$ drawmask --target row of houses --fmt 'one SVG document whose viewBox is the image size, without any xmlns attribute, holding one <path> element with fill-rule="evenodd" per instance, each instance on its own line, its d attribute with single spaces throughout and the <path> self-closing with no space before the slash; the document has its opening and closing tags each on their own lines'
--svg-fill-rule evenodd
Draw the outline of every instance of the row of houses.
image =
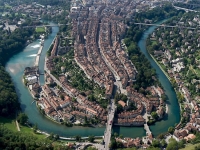
<svg viewBox="0 0 200 150">
<path fill-rule="evenodd" d="M 105 124 L 107 118 L 106 117 L 107 113 L 105 109 L 100 106 L 100 105 L 95 102 L 92 102 L 88 100 L 87 96 L 85 96 L 81 95 L 79 91 L 71 86 L 70 85 L 66 79 L 66 77 L 64 76 L 60 76 L 59 79 L 60 83 L 62 84 L 64 89 L 65 89 L 65 93 L 66 91 L 70 96 L 75 97 L 78 103 L 77 105 L 73 104 L 74 108 L 75 108 L 82 113 L 89 115 L 89 118 L 96 117 L 98 117 L 101 121 L 102 124 Z"/>
<path fill-rule="evenodd" d="M 42 88 L 41 97 L 39 99 L 38 103 L 44 111 L 46 115 L 55 120 L 59 122 L 60 122 L 62 118 L 62 120 L 66 120 L 68 121 L 73 118 L 72 117 L 69 112 L 65 112 L 64 114 L 63 109 L 71 104 L 72 99 L 67 94 L 63 93 L 62 92 L 63 98 L 61 98 L 61 94 L 62 93 L 55 93 L 46 83 L 45 85 L 40 88 Z M 69 115 L 69 118 L 66 118 L 67 115 Z"/>
<path fill-rule="evenodd" d="M 132 110 L 128 111 L 126 109 L 117 115 L 117 119 L 115 123 L 116 125 L 131 126 L 142 126 L 146 123 L 144 118 L 142 116 L 144 112 L 145 109 L 147 113 L 148 114 L 150 115 L 152 111 L 156 111 L 160 119 L 163 117 L 165 112 L 163 107 L 164 105 L 164 103 L 162 99 L 160 98 L 159 94 L 164 92 L 163 91 L 161 88 L 156 88 L 158 89 L 157 91 L 152 87 L 147 88 L 148 91 L 149 89 L 152 93 L 153 97 L 145 97 L 143 94 L 139 93 L 129 86 L 126 87 L 126 88 L 129 101 L 130 102 L 134 103 L 137 108 L 136 110 Z M 118 101 L 119 104 L 122 105 L 123 109 L 126 106 L 128 108 L 127 104 L 122 101 Z"/>
<path fill-rule="evenodd" d="M 119 40 L 121 34 L 125 33 L 126 27 L 122 20 L 123 20 L 123 17 L 115 15 L 113 9 L 109 9 L 104 4 L 95 6 L 77 7 L 72 9 L 72 12 L 78 14 L 78 19 L 75 17 L 73 18 L 72 23 L 73 28 L 72 30 L 72 34 L 75 38 L 75 48 L 74 52 L 75 56 L 75 60 L 77 63 L 85 73 L 87 77 L 106 89 L 105 93 L 107 98 L 110 98 L 112 94 L 115 79 L 120 80 L 124 89 L 125 89 L 129 81 L 135 80 L 137 70 L 128 58 L 127 54 L 122 50 Z M 129 6 L 125 3 L 120 4 L 125 6 L 123 7 L 127 7 Z M 111 17 L 108 17 L 110 13 Z M 108 27 L 111 26 L 111 28 Z"/>
</svg>

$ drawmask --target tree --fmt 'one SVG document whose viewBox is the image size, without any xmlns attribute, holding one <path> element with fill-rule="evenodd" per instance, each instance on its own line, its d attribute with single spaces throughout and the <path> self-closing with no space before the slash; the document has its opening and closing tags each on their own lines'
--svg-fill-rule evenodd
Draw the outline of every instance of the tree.
<svg viewBox="0 0 200 150">
<path fill-rule="evenodd" d="M 119 113 L 123 111 L 123 107 L 121 105 L 117 104 L 117 113 Z"/>
<path fill-rule="evenodd" d="M 89 123 L 86 115 L 84 118 L 84 124 L 88 124 Z"/>
<path fill-rule="evenodd" d="M 88 137 L 88 141 L 92 143 L 94 142 L 95 138 L 93 135 L 91 135 Z"/>
<path fill-rule="evenodd" d="M 157 138 L 160 139 L 164 139 L 164 134 L 162 133 L 158 135 Z"/>
<path fill-rule="evenodd" d="M 116 142 L 117 148 L 123 148 L 123 143 L 118 141 Z"/>
<path fill-rule="evenodd" d="M 95 101 L 96 100 L 94 96 L 94 94 L 91 94 L 88 96 L 88 100 L 93 101 Z"/>
<path fill-rule="evenodd" d="M 29 150 L 34 150 L 38 149 L 43 150 L 47 149 L 50 150 L 55 149 L 52 146 L 52 141 L 49 141 L 51 140 L 45 138 L 41 140 L 41 138 L 39 139 L 31 134 L 23 134 L 20 132 L 14 132 L 9 130 L 4 126 L 0 125 L 0 136 L 1 134 L 0 143 L 0 149 L 5 149 L 22 150 L 26 150 L 31 149 Z M 66 150 L 64 149 L 60 148 L 63 150 Z"/>
<path fill-rule="evenodd" d="M 33 132 L 36 133 L 38 129 L 37 123 L 36 123 L 33 128 Z"/>
<path fill-rule="evenodd" d="M 152 118 L 156 120 L 158 117 L 158 115 L 154 110 L 151 114 Z"/>
<path fill-rule="evenodd" d="M 186 140 L 184 139 L 178 142 L 178 147 L 180 148 L 184 148 L 185 146 Z"/>
<path fill-rule="evenodd" d="M 43 109 L 41 109 L 42 114 L 45 115 L 45 110 Z"/>
<path fill-rule="evenodd" d="M 115 132 L 114 135 L 114 137 L 118 137 L 118 133 Z"/>
<path fill-rule="evenodd" d="M 161 97 L 163 100 L 164 101 L 168 100 L 167 99 L 167 98 L 166 94 L 162 94 Z"/>
<path fill-rule="evenodd" d="M 116 138 L 111 138 L 111 140 L 109 144 L 109 148 L 112 149 L 118 148 L 117 147 L 117 143 L 115 139 Z"/>
<path fill-rule="evenodd" d="M 85 150 L 97 150 L 97 148 L 90 146 Z"/>
<path fill-rule="evenodd" d="M 169 127 L 168 130 L 169 133 L 173 134 L 173 133 L 175 129 L 174 127 Z"/>
<path fill-rule="evenodd" d="M 77 135 L 76 134 L 75 139 L 76 141 L 80 142 L 81 140 L 81 136 Z"/>
<path fill-rule="evenodd" d="M 196 148 L 193 150 L 200 150 L 200 145 L 198 145 L 194 147 Z"/>
<path fill-rule="evenodd" d="M 0 48 L 0 84 L 1 82 L 0 87 L 1 90 L 0 95 L 0 116 L 5 116 L 5 117 L 13 115 L 16 113 L 16 110 L 19 110 L 20 107 L 15 89 L 11 79 L 9 75 L 6 71 L 4 67 L 2 66 L 1 65 L 3 62 L 1 60 L 2 58 L 3 60 L 2 56 L 6 57 L 2 51 L 5 51 L 1 48 Z M 1 41 L 0 44 L 1 46 Z"/>
<path fill-rule="evenodd" d="M 121 97 L 122 101 L 127 102 L 128 99 L 126 95 L 122 94 L 121 93 L 122 96 Z"/>
<path fill-rule="evenodd" d="M 167 146 L 166 150 L 178 150 L 179 146 L 178 148 L 178 143 L 175 139 L 171 138 L 169 144 Z"/>
<path fill-rule="evenodd" d="M 60 95 L 60 97 L 63 101 L 64 99 L 64 95 Z"/>
<path fill-rule="evenodd" d="M 17 118 L 17 119 L 21 125 L 25 125 L 25 124 L 28 120 L 28 116 L 24 113 L 20 113 Z"/>
<path fill-rule="evenodd" d="M 151 147 L 147 148 L 147 150 L 160 150 L 160 148 L 154 147 Z"/>
<path fill-rule="evenodd" d="M 166 141 L 163 139 L 162 139 L 160 143 L 162 147 L 166 147 L 167 145 Z"/>
<path fill-rule="evenodd" d="M 55 134 L 54 137 L 55 141 L 56 141 L 60 138 L 58 134 Z"/>
<path fill-rule="evenodd" d="M 55 139 L 54 138 L 54 134 L 52 133 L 51 132 L 48 138 L 51 140 Z"/>
<path fill-rule="evenodd" d="M 155 147 L 160 147 L 160 141 L 156 139 L 154 141 L 153 139 L 152 146 Z"/>
</svg>

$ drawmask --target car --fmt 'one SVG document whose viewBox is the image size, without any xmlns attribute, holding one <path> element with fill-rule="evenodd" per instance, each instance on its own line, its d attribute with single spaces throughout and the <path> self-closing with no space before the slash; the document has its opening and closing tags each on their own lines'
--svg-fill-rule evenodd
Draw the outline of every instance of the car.
<svg viewBox="0 0 200 150">
<path fill-rule="evenodd" d="M 105 143 L 103 140 L 102 142 L 103 146 Z"/>
</svg>

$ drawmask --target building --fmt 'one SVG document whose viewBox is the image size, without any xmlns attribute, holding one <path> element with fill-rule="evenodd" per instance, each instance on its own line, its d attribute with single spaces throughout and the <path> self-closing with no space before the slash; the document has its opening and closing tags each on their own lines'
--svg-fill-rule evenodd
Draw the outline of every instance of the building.
<svg viewBox="0 0 200 150">
<path fill-rule="evenodd" d="M 25 79 L 29 82 L 26 84 L 30 85 L 28 84 L 33 84 L 37 82 L 38 82 L 38 77 L 36 75 L 32 76 L 28 75 L 30 76 L 26 76 Z"/>
</svg>

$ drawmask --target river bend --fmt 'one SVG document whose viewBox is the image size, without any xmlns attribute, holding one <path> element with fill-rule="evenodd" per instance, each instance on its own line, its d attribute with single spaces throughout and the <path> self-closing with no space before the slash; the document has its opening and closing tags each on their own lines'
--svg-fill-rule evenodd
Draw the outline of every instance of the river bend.
<svg viewBox="0 0 200 150">
<path fill-rule="evenodd" d="M 71 137 L 77 135 L 83 136 L 84 137 L 89 135 L 102 136 L 105 129 L 104 127 L 95 128 L 87 127 L 73 126 L 75 127 L 65 127 L 64 125 L 60 125 L 49 120 L 43 116 L 41 114 L 36 107 L 35 103 L 32 104 L 33 99 L 30 94 L 28 90 L 24 85 L 22 81 L 23 72 L 25 67 L 34 65 L 35 58 L 40 46 L 38 39 L 23 49 L 23 51 L 14 56 L 10 59 L 6 65 L 6 70 L 11 76 L 15 86 L 18 95 L 22 110 L 24 112 L 27 114 L 31 123 L 37 123 L 39 129 L 46 132 L 51 133 L 59 134 L 60 136 Z M 150 127 L 151 130 L 155 136 L 163 132 L 167 131 L 168 127 L 172 126 L 180 121 L 180 111 L 178 102 L 176 96 L 175 92 L 170 83 L 166 77 L 158 66 L 150 56 L 146 50 L 146 40 L 149 34 L 150 34 L 154 31 L 155 27 L 154 26 L 146 30 L 143 35 L 141 39 L 138 43 L 140 50 L 144 53 L 146 57 L 150 62 L 152 66 L 156 69 L 156 72 L 160 81 L 163 86 L 166 93 L 169 99 L 168 102 L 168 109 L 169 107 L 168 115 L 161 121 Z M 145 135 L 145 130 L 141 127 L 114 127 L 113 130 L 119 134 L 121 134 L 126 137 L 140 137 Z M 45 41 L 44 44 L 43 50 L 40 57 L 39 65 L 39 69 L 42 73 L 44 70 L 44 59 L 47 51 L 49 47 L 56 35 L 58 31 L 58 27 L 52 27 L 52 32 Z M 44 82 L 44 77 L 40 75 L 40 83 L 43 84 Z"/>
</svg>

